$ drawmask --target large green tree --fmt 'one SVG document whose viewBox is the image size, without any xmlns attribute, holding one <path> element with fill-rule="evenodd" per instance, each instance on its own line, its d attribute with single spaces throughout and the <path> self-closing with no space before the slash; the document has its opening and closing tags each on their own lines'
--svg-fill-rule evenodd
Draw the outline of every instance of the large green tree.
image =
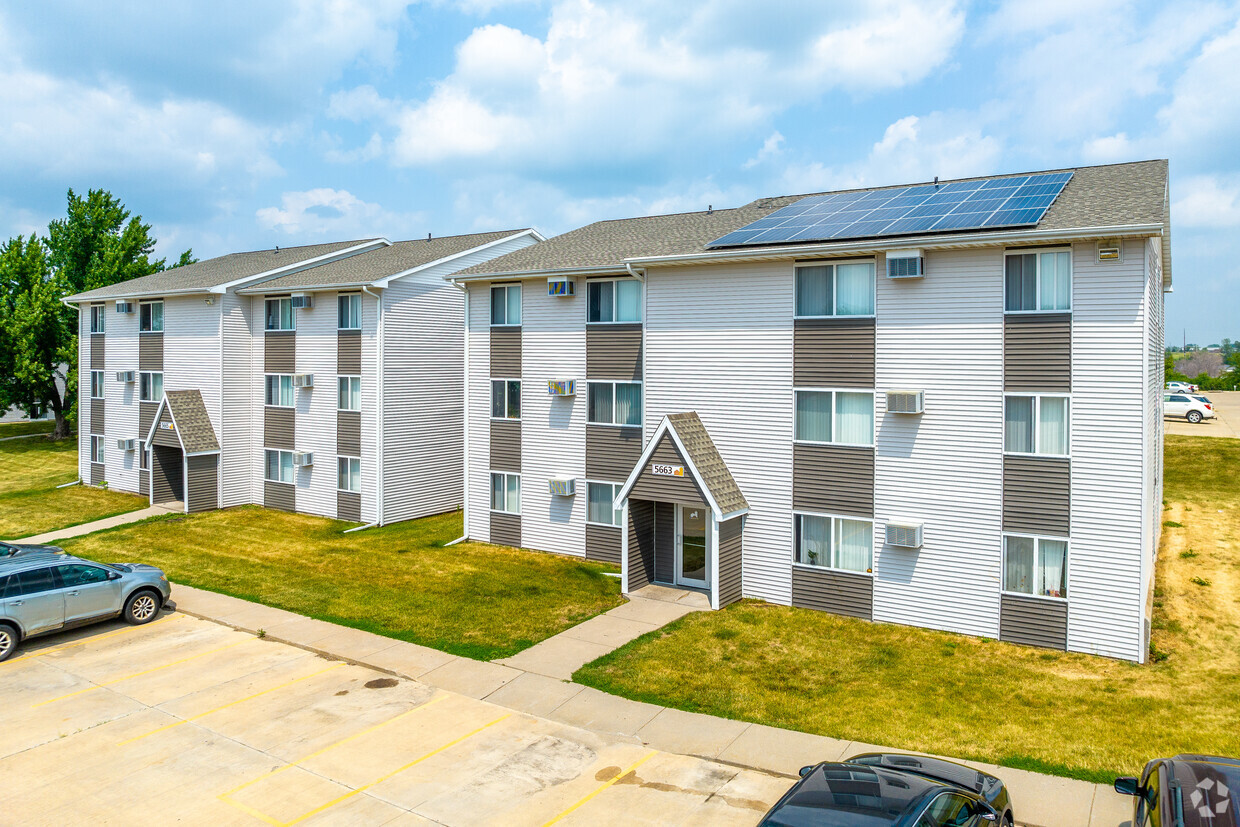
<svg viewBox="0 0 1240 827">
<path fill-rule="evenodd" d="M 0 331 L 0 408 L 16 406 L 31 414 L 37 406 L 46 406 L 56 418 L 53 438 L 68 437 L 76 414 L 78 310 L 64 305 L 61 300 L 69 295 L 165 270 L 165 259 L 151 259 L 156 241 L 140 216 L 132 216 L 121 201 L 105 190 L 90 190 L 84 198 L 69 190 L 66 217 L 50 222 L 47 239 L 15 237 L 0 249 Z M 175 266 L 193 263 L 192 251 L 185 251 Z"/>
</svg>

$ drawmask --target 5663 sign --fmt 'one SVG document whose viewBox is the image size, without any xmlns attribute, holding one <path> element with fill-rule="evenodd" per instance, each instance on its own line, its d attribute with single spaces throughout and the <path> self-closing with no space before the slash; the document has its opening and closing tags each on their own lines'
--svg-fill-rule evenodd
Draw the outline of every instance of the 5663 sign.
<svg viewBox="0 0 1240 827">
<path fill-rule="evenodd" d="M 671 465 L 655 463 L 651 465 L 651 472 L 653 476 L 676 477 L 684 477 L 684 467 L 679 465 Z"/>
</svg>

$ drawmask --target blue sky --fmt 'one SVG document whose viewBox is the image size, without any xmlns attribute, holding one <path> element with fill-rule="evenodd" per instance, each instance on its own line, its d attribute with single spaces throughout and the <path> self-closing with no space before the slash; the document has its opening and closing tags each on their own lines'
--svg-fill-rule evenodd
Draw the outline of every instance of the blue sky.
<svg viewBox="0 0 1240 827">
<path fill-rule="evenodd" d="M 587 0 L 285 0 L 112 4 L 46 1 L 0 7 L 0 237 L 43 230 L 62 211 L 67 188 L 107 187 L 155 226 L 163 256 L 191 246 L 200 258 L 246 249 L 378 235 L 396 239 L 529 226 L 554 235 L 597 219 L 738 205 L 761 196 L 1160 157 L 1171 159 L 1176 292 L 1168 298 L 1168 339 L 1211 343 L 1240 332 L 1240 4 L 1104 0 L 1048 0 L 987 4 L 910 0 L 847 4 L 804 0 L 703 0 L 697 3 Z"/>
</svg>

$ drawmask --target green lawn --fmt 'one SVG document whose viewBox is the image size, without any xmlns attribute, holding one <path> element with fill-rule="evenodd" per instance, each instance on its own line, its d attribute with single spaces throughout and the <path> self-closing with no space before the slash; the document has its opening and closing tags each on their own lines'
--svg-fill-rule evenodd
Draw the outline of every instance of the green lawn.
<svg viewBox="0 0 1240 827">
<path fill-rule="evenodd" d="M 441 546 L 462 534 L 462 519 L 458 512 L 343 535 L 350 523 L 250 507 L 178 517 L 158 518 L 64 542 L 70 552 L 106 562 L 140 561 L 162 567 L 174 582 L 227 594 L 468 657 L 487 660 L 507 656 L 621 603 L 618 578 L 605 576 L 617 568 L 573 558 L 475 543 Z"/>
<path fill-rule="evenodd" d="M 40 421 L 18 422 L 0 423 L 0 439 L 10 437 L 32 434 L 50 434 L 54 428 L 54 421 L 50 420 Z"/>
<path fill-rule="evenodd" d="M 1158 564 L 1153 641 L 1156 658 L 1145 666 L 894 625 L 873 623 L 748 600 L 720 612 L 693 614 L 583 667 L 573 679 L 608 692 L 683 709 L 869 743 L 959 757 L 1104 782 L 1119 774 L 1135 774 L 1152 757 L 1188 751 L 1240 756 L 1240 440 L 1170 436 L 1166 444 L 1164 538 Z"/>
<path fill-rule="evenodd" d="M 58 485 L 75 481 L 78 476 L 77 442 L 73 439 L 54 441 L 36 436 L 0 442 L 0 538 L 15 539 L 42 533 L 145 507 L 148 498 L 85 486 L 75 486 L 58 489 Z"/>
</svg>

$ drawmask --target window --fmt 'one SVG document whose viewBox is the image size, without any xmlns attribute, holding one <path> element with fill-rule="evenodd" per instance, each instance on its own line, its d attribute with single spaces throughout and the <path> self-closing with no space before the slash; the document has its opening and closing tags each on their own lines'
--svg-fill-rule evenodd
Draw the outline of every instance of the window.
<svg viewBox="0 0 1240 827">
<path fill-rule="evenodd" d="M 101 333 L 105 332 L 105 305 L 92 305 L 90 308 L 90 333 Z"/>
<path fill-rule="evenodd" d="M 338 329 L 361 329 L 361 294 L 339 294 L 338 299 Z"/>
<path fill-rule="evenodd" d="M 103 569 L 93 566 L 76 564 L 57 567 L 63 587 L 72 587 L 107 581 L 108 573 Z"/>
<path fill-rule="evenodd" d="M 338 457 L 338 487 L 339 491 L 360 492 L 360 458 Z"/>
<path fill-rule="evenodd" d="M 268 449 L 265 452 L 265 480 L 284 483 L 294 483 L 293 452 Z"/>
<path fill-rule="evenodd" d="M 795 315 L 799 317 L 851 316 L 872 316 L 875 312 L 875 266 L 873 262 L 853 263 L 798 267 L 795 272 Z"/>
<path fill-rule="evenodd" d="M 338 376 L 338 410 L 345 411 L 360 411 L 361 376 Z"/>
<path fill-rule="evenodd" d="M 104 446 L 105 444 L 105 437 L 101 435 L 92 435 L 90 438 L 90 450 L 91 462 L 100 464 L 105 462 Z"/>
<path fill-rule="evenodd" d="M 521 384 L 519 380 L 492 379 L 491 384 L 491 392 L 492 404 L 491 417 L 497 419 L 520 419 L 520 392 Z"/>
<path fill-rule="evenodd" d="M 521 284 L 511 284 L 511 285 L 495 286 L 491 288 L 491 325 L 521 325 Z"/>
<path fill-rule="evenodd" d="M 140 401 L 156 402 L 161 401 L 163 397 L 162 372 L 140 372 Z"/>
<path fill-rule="evenodd" d="M 291 375 L 266 375 L 265 380 L 265 402 L 266 406 L 287 407 L 294 407 L 293 379 Z"/>
<path fill-rule="evenodd" d="M 5 598 L 12 598 L 49 591 L 59 587 L 58 581 L 53 568 L 48 567 L 16 573 L 10 577 L 4 594 Z"/>
<path fill-rule="evenodd" d="M 493 511 L 520 514 L 520 475 L 513 473 L 507 473 L 491 472 L 491 508 Z"/>
<path fill-rule="evenodd" d="M 291 330 L 295 328 L 291 297 L 282 298 L 271 298 L 265 300 L 265 329 L 269 331 Z"/>
<path fill-rule="evenodd" d="M 874 393 L 869 391 L 809 390 L 795 390 L 795 440 L 801 442 L 828 443 L 854 445 L 872 445 L 874 429 Z"/>
<path fill-rule="evenodd" d="M 642 422 L 642 385 L 638 382 L 588 382 L 588 422 L 595 424 L 611 424 L 625 426 L 640 426 Z"/>
<path fill-rule="evenodd" d="M 1005 258 L 1005 309 L 1009 312 L 1032 312 L 1067 311 L 1071 309 L 1071 268 L 1070 251 L 1051 251 L 1049 252 L 1008 254 Z"/>
<path fill-rule="evenodd" d="M 918 821 L 916 827 L 976 827 L 984 822 L 977 816 L 986 811 L 965 796 L 955 793 L 944 793 L 934 799 Z"/>
<path fill-rule="evenodd" d="M 1024 396 L 1012 395 L 1005 397 L 1005 451 L 1009 453 L 1035 454 L 1065 456 L 1069 454 L 1069 398 L 1062 396 Z"/>
<path fill-rule="evenodd" d="M 872 572 L 873 525 L 872 521 L 818 515 L 796 514 L 794 521 L 794 540 L 795 562 L 806 565 L 860 572 Z"/>
<path fill-rule="evenodd" d="M 609 323 L 640 322 L 642 318 L 642 283 L 634 279 L 587 281 L 587 321 L 593 323 Z"/>
<path fill-rule="evenodd" d="M 140 332 L 162 332 L 164 328 L 163 322 L 164 310 L 164 302 L 160 301 L 144 302 L 140 304 Z"/>
<path fill-rule="evenodd" d="M 618 526 L 622 525 L 622 513 L 620 509 L 613 509 L 613 502 L 621 484 L 587 482 L 587 522 L 591 523 Z"/>
<path fill-rule="evenodd" d="M 90 372 L 90 397 L 93 399 L 100 399 L 104 398 L 104 371 L 91 371 Z"/>
<path fill-rule="evenodd" d="M 1067 583 L 1066 560 L 1068 549 L 1068 541 L 1064 539 L 1043 538 L 1027 536 L 1005 535 L 1003 539 L 1004 553 L 1004 591 L 1021 594 L 1060 598 L 1067 598 Z"/>
</svg>

